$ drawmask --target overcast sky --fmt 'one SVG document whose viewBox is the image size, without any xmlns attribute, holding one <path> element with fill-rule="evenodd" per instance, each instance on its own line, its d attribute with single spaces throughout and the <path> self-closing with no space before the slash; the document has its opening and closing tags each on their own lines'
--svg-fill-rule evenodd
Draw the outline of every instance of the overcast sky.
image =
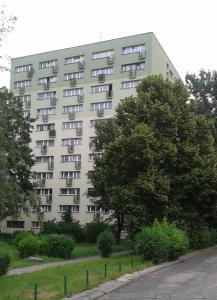
<svg viewBox="0 0 217 300">
<path fill-rule="evenodd" d="M 46 51 L 65 48 L 78 45 L 152 31 L 156 36 L 179 73 L 184 80 L 186 72 L 197 72 L 202 68 L 206 69 L 217 70 L 217 0 L 211 0 L 119 0 L 111 0 L 107 1 L 99 0 L 63 0 L 59 1 L 51 0 L 0 0 L 0 6 L 4 3 L 7 14 L 14 14 L 18 19 L 14 27 L 14 31 L 8 35 L 0 49 L 0 55 L 8 54 L 11 57 L 18 57 Z M 0 86 L 5 86 L 9 87 L 10 76 L 9 72 L 0 73 Z"/>
</svg>

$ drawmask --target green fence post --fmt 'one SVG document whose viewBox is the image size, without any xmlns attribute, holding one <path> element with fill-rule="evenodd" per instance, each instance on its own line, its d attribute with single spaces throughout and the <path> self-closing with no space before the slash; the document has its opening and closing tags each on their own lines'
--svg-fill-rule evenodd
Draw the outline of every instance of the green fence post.
<svg viewBox="0 0 217 300">
<path fill-rule="evenodd" d="M 34 284 L 34 300 L 35 300 L 39 299 L 37 298 L 38 294 L 38 288 L 37 290 L 38 286 L 37 284 Z"/>
<path fill-rule="evenodd" d="M 86 285 L 90 284 L 89 283 L 89 273 L 87 269 L 86 274 Z"/>
<path fill-rule="evenodd" d="M 68 295 L 67 294 L 67 278 L 68 277 L 64 276 L 64 296 Z"/>
<path fill-rule="evenodd" d="M 132 256 L 131 258 L 132 270 L 134 267 L 134 256 Z"/>
<path fill-rule="evenodd" d="M 107 275 L 107 265 L 105 263 L 104 268 L 104 276 L 106 279 Z"/>
<path fill-rule="evenodd" d="M 119 262 L 119 271 L 120 273 L 122 269 L 121 262 Z"/>
</svg>

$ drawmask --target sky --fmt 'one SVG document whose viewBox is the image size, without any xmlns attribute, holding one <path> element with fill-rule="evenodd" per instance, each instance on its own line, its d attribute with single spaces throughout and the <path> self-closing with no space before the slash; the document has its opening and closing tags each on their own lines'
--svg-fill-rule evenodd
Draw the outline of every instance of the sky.
<svg viewBox="0 0 217 300">
<path fill-rule="evenodd" d="M 217 30 L 217 0 L 211 0 L 118 0 L 111 0 L 107 1 L 99 0 L 63 0 L 59 1 L 51 0 L 0 0 L 0 9 L 3 4 L 6 15 L 15 15 L 18 19 L 14 26 L 14 30 L 4 39 L 0 48 L 0 56 L 8 55 L 13 58 L 48 51 L 59 49 L 131 35 L 148 32 L 154 32 L 159 41 L 182 78 L 185 78 L 186 73 L 198 73 L 199 69 L 212 70 L 217 70 L 217 40 L 216 36 Z M 10 72 L 2 72 L 0 75 L 0 87 L 5 86 L 9 87 L 10 79 Z"/>
</svg>

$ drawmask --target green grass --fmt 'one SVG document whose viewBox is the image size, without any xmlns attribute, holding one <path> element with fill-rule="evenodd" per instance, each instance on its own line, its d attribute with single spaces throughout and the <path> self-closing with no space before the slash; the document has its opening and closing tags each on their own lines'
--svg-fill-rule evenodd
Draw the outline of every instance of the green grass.
<svg viewBox="0 0 217 300">
<path fill-rule="evenodd" d="M 18 251 L 15 246 L 11 240 L 8 241 L 4 240 L 5 241 L 0 241 L 0 248 L 2 248 L 6 249 L 9 254 L 10 254 L 12 259 L 11 262 L 10 269 L 12 269 L 30 266 L 44 263 L 49 262 L 61 261 L 64 259 L 51 257 L 43 256 L 37 256 L 43 259 L 43 261 L 28 261 L 30 260 L 24 258 L 20 258 L 19 255 Z M 84 257 L 97 255 L 99 254 L 97 248 L 98 247 L 94 244 L 84 243 L 76 243 L 74 249 L 72 253 L 72 259 L 74 259 Z M 121 241 L 120 244 L 114 245 L 113 248 L 113 252 L 123 251 L 126 250 L 130 250 L 132 246 L 132 242 L 128 241 Z"/>
<path fill-rule="evenodd" d="M 39 300 L 45 300 L 49 299 L 56 300 L 64 298 L 63 289 L 63 284 L 64 276 L 67 276 L 68 290 L 67 296 L 69 296 L 85 289 L 94 287 L 103 282 L 109 280 L 116 278 L 123 274 L 131 272 L 143 268 L 143 264 L 141 262 L 141 257 L 137 256 L 134 256 L 134 267 L 132 268 L 132 256 L 122 256 L 118 257 L 114 257 L 106 259 L 101 259 L 59 267 L 51 268 L 42 271 L 16 276 L 0 277 L 0 300 L 28 300 L 33 299 L 33 287 L 36 282 L 38 284 Z M 86 271 L 89 270 L 89 286 L 86 285 Z M 107 264 L 107 278 L 104 277 L 104 265 Z M 145 262 L 144 266 L 146 267 L 152 264 L 149 262 Z M 122 270 L 119 272 L 119 262 L 121 262 Z"/>
</svg>

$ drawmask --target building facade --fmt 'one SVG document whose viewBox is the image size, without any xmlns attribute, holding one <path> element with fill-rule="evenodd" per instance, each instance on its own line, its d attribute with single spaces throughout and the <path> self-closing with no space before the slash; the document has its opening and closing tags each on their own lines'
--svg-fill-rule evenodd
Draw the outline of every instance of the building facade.
<svg viewBox="0 0 217 300">
<path fill-rule="evenodd" d="M 23 102 L 23 112 L 24 116 L 30 115 L 36 119 L 31 137 L 32 139 L 31 145 L 36 161 L 33 171 L 35 172 L 38 185 L 36 192 L 41 198 L 41 209 L 44 221 L 55 219 L 59 221 L 63 212 L 70 211 L 75 219 L 79 220 L 82 225 L 89 222 L 97 215 L 106 213 L 100 208 L 95 206 L 87 196 L 88 189 L 91 194 L 91 187 L 87 178 L 88 172 L 92 170 L 93 162 L 96 153 L 92 153 L 89 144 L 95 133 L 94 125 L 101 120 L 108 118 L 115 114 L 115 109 L 120 100 L 136 93 L 136 86 L 145 76 L 153 74 L 161 74 L 166 78 L 173 80 L 180 77 L 153 33 L 145 33 L 91 44 L 12 59 L 11 89 L 15 96 L 20 97 Z M 33 230 L 38 230 L 41 225 L 36 213 L 32 212 L 31 217 L 20 216 L 16 219 L 9 218 L 2 223 L 2 230 L 10 232 L 18 229 Z"/>
</svg>

